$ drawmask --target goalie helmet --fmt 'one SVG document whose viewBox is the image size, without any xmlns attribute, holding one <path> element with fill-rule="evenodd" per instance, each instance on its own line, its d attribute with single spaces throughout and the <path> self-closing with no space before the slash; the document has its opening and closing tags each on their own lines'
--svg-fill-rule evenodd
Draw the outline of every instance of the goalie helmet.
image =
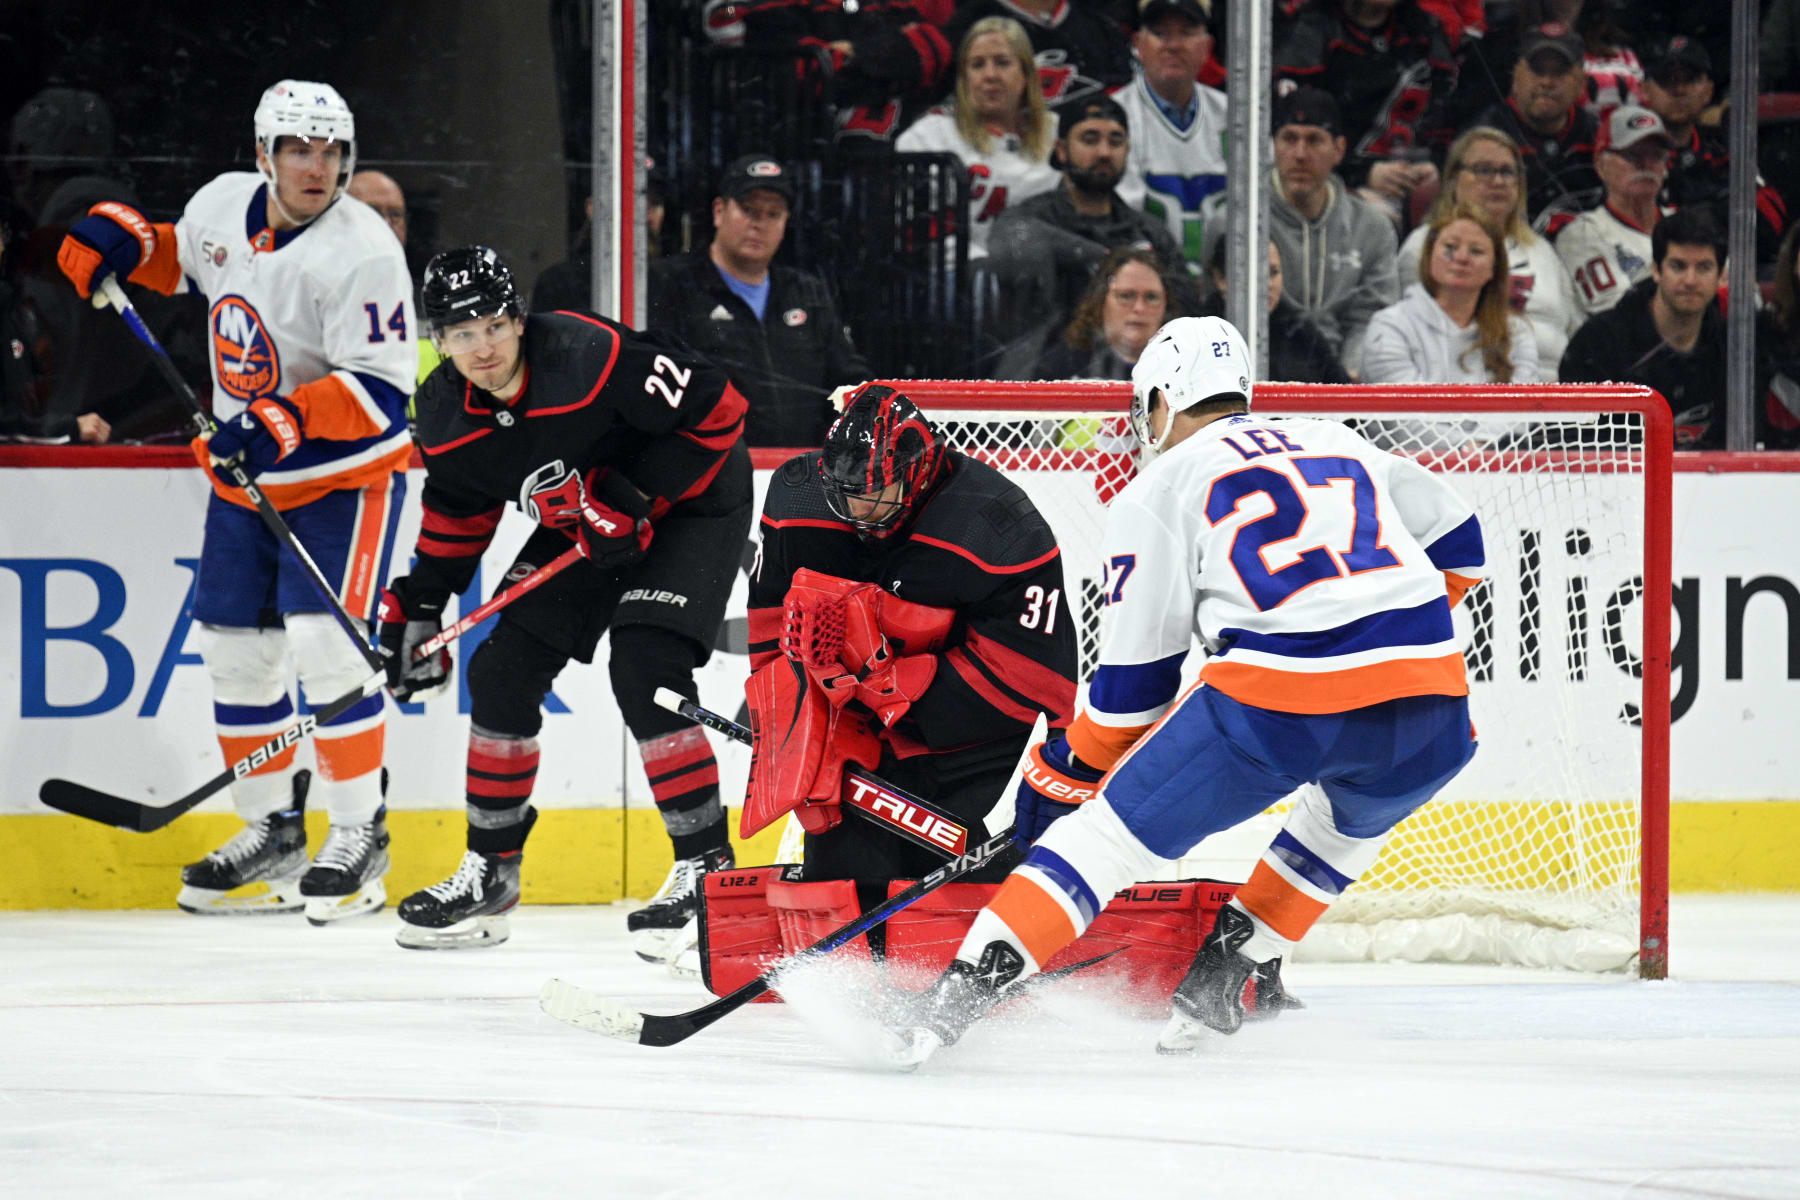
<svg viewBox="0 0 1800 1200">
<path fill-rule="evenodd" d="M 826 501 L 832 512 L 866 539 L 885 538 L 904 526 L 938 482 L 943 469 L 945 452 L 942 435 L 907 396 L 884 384 L 868 383 L 845 394 L 841 413 L 826 435 L 820 460 L 820 472 Z M 898 494 L 862 516 L 853 515 L 850 500 L 877 496 L 898 484 Z"/>
<path fill-rule="evenodd" d="M 493 249 L 478 244 L 444 251 L 432 258 L 426 268 L 420 292 L 420 307 L 428 335 L 435 336 L 447 328 L 467 320 L 504 315 L 522 319 L 527 311 L 509 268 Z"/>
<path fill-rule="evenodd" d="M 1239 331 L 1222 317 L 1179 317 L 1166 323 L 1151 339 L 1132 371 L 1131 424 L 1142 444 L 1152 453 L 1160 453 L 1172 423 L 1174 414 L 1213 400 L 1240 399 L 1247 410 L 1251 405 L 1253 387 L 1247 349 Z M 1160 430 L 1151 427 L 1151 404 L 1154 391 L 1163 393 L 1164 411 Z"/>
<path fill-rule="evenodd" d="M 338 141 L 344 144 L 345 152 L 333 201 L 342 195 L 355 168 L 356 150 L 354 117 L 348 105 L 333 87 L 322 83 L 285 79 L 271 86 L 262 95 L 253 117 L 255 141 L 266 157 L 269 166 L 259 168 L 273 189 L 273 162 L 278 138 L 285 136 Z"/>
</svg>

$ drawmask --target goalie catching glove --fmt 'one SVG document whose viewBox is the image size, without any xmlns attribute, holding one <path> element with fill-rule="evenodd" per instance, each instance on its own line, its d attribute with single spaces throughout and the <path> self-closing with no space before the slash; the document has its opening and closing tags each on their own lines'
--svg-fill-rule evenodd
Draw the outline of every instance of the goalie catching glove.
<svg viewBox="0 0 1800 1200">
<path fill-rule="evenodd" d="M 540 524 L 562 529 L 581 545 L 586 556 L 599 567 L 619 570 L 642 560 L 652 540 L 652 502 L 625 477 L 604 466 L 590 471 L 584 477 L 558 460 L 535 470 L 523 483 L 520 494 L 520 509 Z"/>
<path fill-rule="evenodd" d="M 946 643 L 955 623 L 954 610 L 905 601 L 874 584 L 853 582 L 803 568 L 796 572 L 787 595 L 779 645 L 784 657 L 801 664 L 822 686 L 834 707 L 855 700 L 874 714 L 884 728 L 892 727 L 929 688 L 938 669 L 938 650 Z"/>
<path fill-rule="evenodd" d="M 1015 802 L 1015 830 L 1020 843 L 1034 844 L 1055 820 L 1074 812 L 1077 807 L 1097 794 L 1099 783 L 1106 772 L 1081 762 L 1069 749 L 1065 738 L 1059 736 L 1032 747 L 1026 760 Z"/>
<path fill-rule="evenodd" d="M 380 651 L 385 661 L 389 686 L 396 701 L 427 699 L 440 693 L 450 681 L 453 664 L 448 647 L 442 647 L 422 660 L 415 657 L 418 648 L 442 631 L 443 600 L 431 603 L 412 596 L 407 576 L 394 579 L 382 595 L 378 611 Z"/>
</svg>

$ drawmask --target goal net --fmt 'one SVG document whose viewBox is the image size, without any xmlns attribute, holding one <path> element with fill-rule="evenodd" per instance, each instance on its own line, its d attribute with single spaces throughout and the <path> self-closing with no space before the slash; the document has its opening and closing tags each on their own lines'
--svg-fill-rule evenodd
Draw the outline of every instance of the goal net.
<svg viewBox="0 0 1800 1200">
<path fill-rule="evenodd" d="M 1620 386 L 1325 386 L 1264 384 L 1255 391 L 1258 417 L 1311 416 L 1347 420 L 1377 445 L 1441 472 L 1478 511 L 1486 537 L 1490 575 L 1456 610 L 1480 748 L 1473 761 L 1437 798 L 1399 826 L 1369 873 L 1343 896 L 1300 946 L 1300 959 L 1500 962 L 1661 976 L 1666 968 L 1670 445 L 1668 406 L 1648 389 Z M 1126 383 L 902 382 L 900 386 L 945 429 L 951 446 L 999 468 L 1027 492 L 1052 525 L 1062 546 L 1068 608 L 1079 624 L 1082 680 L 1094 670 L 1100 630 L 1100 535 L 1107 501 L 1136 474 L 1138 453 L 1124 417 L 1130 398 Z M 1211 837 L 1180 863 L 1181 874 L 1243 880 L 1281 824 L 1291 799 L 1240 828 Z M 1187 666 L 1190 679 L 1204 658 L 1197 644 Z"/>
</svg>

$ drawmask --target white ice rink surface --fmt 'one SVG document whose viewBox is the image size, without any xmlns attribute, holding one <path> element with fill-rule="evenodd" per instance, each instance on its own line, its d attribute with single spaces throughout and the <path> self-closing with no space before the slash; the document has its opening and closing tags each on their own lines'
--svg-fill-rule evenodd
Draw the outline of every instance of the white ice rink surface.
<svg viewBox="0 0 1800 1200">
<path fill-rule="evenodd" d="M 507 946 L 467 953 L 418 953 L 395 948 L 393 911 L 337 929 L 315 930 L 296 917 L 203 919 L 172 912 L 0 914 L 0 1197 L 327 1197 L 984 1197 L 1800 1197 L 1800 898 L 1676 898 L 1672 936 L 1674 979 L 1658 984 L 1486 968 L 1296 965 L 1287 978 L 1310 1008 L 1246 1031 L 1203 1060 L 1151 1054 L 1158 1021 L 1107 1011 L 1093 997 L 1049 992 L 1028 1011 L 989 1020 L 911 1077 L 850 1068 L 784 1006 L 752 1005 L 672 1049 L 620 1044 L 558 1024 L 537 1011 L 535 994 L 551 974 L 667 1012 L 702 1003 L 701 985 L 671 980 L 631 957 L 622 933 L 625 907 L 525 909 Z"/>
</svg>

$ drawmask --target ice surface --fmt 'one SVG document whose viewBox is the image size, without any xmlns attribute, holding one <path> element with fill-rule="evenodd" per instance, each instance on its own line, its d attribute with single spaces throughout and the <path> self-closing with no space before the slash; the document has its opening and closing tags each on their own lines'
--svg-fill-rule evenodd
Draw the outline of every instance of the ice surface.
<svg viewBox="0 0 1800 1200">
<path fill-rule="evenodd" d="M 1205 1058 L 1163 1058 L 1150 1052 L 1160 1021 L 1121 1013 L 1067 980 L 1023 1010 L 993 1017 L 911 1076 L 859 1069 L 785 1006 L 753 1004 L 675 1048 L 650 1049 L 572 1030 L 537 1011 L 536 991 L 553 974 L 666 1013 L 704 1002 L 698 983 L 673 981 L 634 958 L 623 933 L 625 907 L 524 909 L 504 947 L 427 954 L 395 948 L 393 913 L 319 930 L 294 917 L 198 918 L 173 912 L 0 914 L 0 1197 L 667 1197 L 1113 1196 L 1800 1197 L 1800 898 L 1675 898 L 1672 980 L 1661 985 L 1497 968 L 1300 964 L 1286 974 L 1308 1009 L 1247 1030 Z"/>
</svg>

